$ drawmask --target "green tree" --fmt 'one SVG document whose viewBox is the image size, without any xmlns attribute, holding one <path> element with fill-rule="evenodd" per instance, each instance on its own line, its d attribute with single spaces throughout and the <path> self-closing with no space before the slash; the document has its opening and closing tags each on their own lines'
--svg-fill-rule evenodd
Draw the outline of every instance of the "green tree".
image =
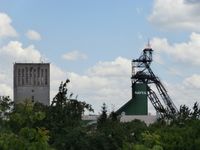
<svg viewBox="0 0 200 150">
<path fill-rule="evenodd" d="M 0 96 L 0 115 L 1 119 L 7 119 L 8 115 L 12 109 L 13 108 L 13 104 L 14 104 L 9 97 L 10 96 Z"/>
<path fill-rule="evenodd" d="M 50 144 L 57 149 L 77 149 L 81 147 L 81 145 L 87 145 L 84 143 L 87 143 L 86 138 L 86 131 L 83 126 L 82 116 L 85 110 L 92 111 L 93 111 L 92 107 L 88 104 L 85 102 L 78 101 L 75 97 L 75 100 L 72 93 L 68 94 L 68 90 L 67 86 L 70 81 L 68 79 L 64 82 L 65 83 L 61 82 L 58 93 L 56 95 L 53 99 L 51 106 L 47 109 L 45 121 L 45 126 L 50 132 Z"/>
<path fill-rule="evenodd" d="M 49 146 L 48 142 L 48 138 L 49 138 L 47 130 L 42 128 L 37 128 L 37 129 L 25 127 L 25 128 L 20 129 L 19 133 L 5 132 L 4 132 L 0 134 L 0 149 L 3 150 L 54 150 Z"/>
<path fill-rule="evenodd" d="M 149 148 L 152 148 L 157 145 L 161 145 L 160 138 L 160 136 L 159 135 L 155 133 L 151 133 L 147 131 L 143 133 L 142 134 L 142 139 L 144 143 L 145 146 Z"/>
<path fill-rule="evenodd" d="M 141 139 L 141 134 L 147 130 L 147 126 L 144 122 L 137 119 L 134 120 L 130 122 L 127 122 L 123 123 L 123 127 L 125 131 L 127 138 L 128 142 L 133 143 L 138 143 L 136 142 L 141 141 L 142 137 Z"/>
<path fill-rule="evenodd" d="M 7 128 L 7 123 L 9 119 L 9 116 L 12 111 L 13 107 L 13 103 L 14 104 L 8 96 L 0 96 L 0 130 L 3 130 Z"/>
<path fill-rule="evenodd" d="M 45 120 L 44 119 L 46 115 L 42 110 L 35 111 L 34 108 L 35 103 L 29 100 L 26 100 L 22 102 L 14 105 L 13 111 L 9 114 L 9 119 L 8 123 L 13 132 L 17 133 L 22 128 L 26 127 L 33 128 L 37 128 L 38 126 L 37 124 L 43 120 Z"/>
<path fill-rule="evenodd" d="M 102 144 L 101 148 L 104 149 L 119 149 L 123 147 L 125 140 L 126 142 L 126 137 L 125 131 L 123 127 L 123 123 L 120 122 L 120 119 L 115 112 L 111 112 L 108 116 L 107 111 L 107 107 L 105 103 L 104 102 L 102 108 L 101 113 L 97 121 L 97 130 L 95 134 L 98 135 L 97 138 L 101 144 L 102 141 L 105 144 L 104 147 Z M 103 139 L 107 139 L 106 140 L 106 142 L 102 140 L 102 137 L 104 137 Z M 100 148 L 100 145 L 99 146 Z"/>
<path fill-rule="evenodd" d="M 68 92 L 67 85 L 70 81 L 67 79 L 65 83 L 61 82 L 58 93 L 56 95 L 53 99 L 51 106 L 49 107 L 48 114 L 48 118 L 50 122 L 55 123 L 55 124 L 58 128 L 66 126 L 70 126 L 77 125 L 76 123 L 79 123 L 86 108 L 89 111 L 93 111 L 93 110 L 90 104 L 85 103 L 87 102 L 82 102 L 72 98 L 73 94 L 68 95 Z"/>
<path fill-rule="evenodd" d="M 5 150 L 49 150 L 53 149 L 49 146 L 48 141 L 49 139 L 48 130 L 39 126 L 37 126 L 37 122 L 38 122 L 42 121 L 45 117 L 45 113 L 40 110 L 34 110 L 34 104 L 36 104 L 32 102 L 27 100 L 23 102 L 18 104 L 10 105 L 10 100 L 7 99 L 3 104 L 8 108 L 4 110 L 8 113 L 6 116 L 5 125 L 5 129 L 0 131 L 0 149 Z M 4 117 L 2 118 L 5 118 L 5 114 L 4 112 Z"/>
<path fill-rule="evenodd" d="M 101 128 L 107 121 L 108 117 L 107 112 L 107 107 L 105 103 L 104 102 L 102 108 L 101 113 L 97 121 L 97 128 Z"/>
<path fill-rule="evenodd" d="M 190 108 L 185 105 L 181 105 L 178 113 L 178 120 L 179 122 L 183 122 L 189 119 L 190 119 L 191 110 L 189 109 Z"/>
<path fill-rule="evenodd" d="M 193 108 L 193 112 L 191 114 L 191 118 L 194 119 L 199 119 L 200 115 L 200 110 L 199 106 L 197 102 L 195 102 Z"/>
</svg>

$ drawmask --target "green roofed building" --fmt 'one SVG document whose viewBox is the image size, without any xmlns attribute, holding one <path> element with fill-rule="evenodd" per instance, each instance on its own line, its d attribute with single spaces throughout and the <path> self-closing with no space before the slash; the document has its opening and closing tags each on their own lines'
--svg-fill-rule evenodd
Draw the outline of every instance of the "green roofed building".
<svg viewBox="0 0 200 150">
<path fill-rule="evenodd" d="M 132 93 L 133 94 L 132 97 L 134 97 L 130 100 L 119 109 L 118 109 L 116 113 L 120 114 L 129 115 L 147 115 L 148 113 L 148 109 L 147 92 L 147 85 L 144 83 L 135 83 L 137 84 L 133 84 Z"/>
<path fill-rule="evenodd" d="M 133 59 L 132 62 L 132 74 L 131 78 L 132 88 L 132 98 L 118 110 L 116 112 L 117 114 L 130 117 L 131 116 L 147 116 L 148 114 L 148 99 L 150 100 L 156 111 L 159 116 L 159 117 L 163 117 L 167 115 L 168 114 L 176 114 L 178 111 L 176 107 L 171 99 L 168 94 L 166 89 L 164 87 L 160 80 L 153 72 L 150 67 L 152 60 L 152 55 L 153 51 L 148 42 L 148 46 L 144 49 L 142 55 L 137 59 Z M 154 84 L 154 85 L 157 89 L 158 93 L 166 106 L 163 106 L 163 105 L 160 101 L 156 93 L 150 86 Z"/>
</svg>

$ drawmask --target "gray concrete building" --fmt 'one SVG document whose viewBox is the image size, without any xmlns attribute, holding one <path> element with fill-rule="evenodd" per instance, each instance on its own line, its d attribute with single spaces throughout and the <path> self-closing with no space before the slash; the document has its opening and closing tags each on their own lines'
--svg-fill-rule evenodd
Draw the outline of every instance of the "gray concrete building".
<svg viewBox="0 0 200 150">
<path fill-rule="evenodd" d="M 14 76 L 13 74 L 14 82 L 14 102 L 18 103 L 19 102 L 28 99 L 28 100 L 37 101 L 42 103 L 46 105 L 49 105 L 50 103 L 50 64 L 48 63 L 15 63 L 14 66 Z"/>
</svg>

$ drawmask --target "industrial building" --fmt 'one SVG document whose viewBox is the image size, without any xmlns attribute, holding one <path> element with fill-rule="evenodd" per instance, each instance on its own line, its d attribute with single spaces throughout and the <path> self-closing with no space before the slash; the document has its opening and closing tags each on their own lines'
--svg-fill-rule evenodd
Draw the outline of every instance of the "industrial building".
<svg viewBox="0 0 200 150">
<path fill-rule="evenodd" d="M 13 71 L 14 84 L 13 82 L 14 88 L 14 102 L 16 102 L 17 103 L 22 101 L 25 100 L 37 101 L 46 105 L 49 105 L 50 103 L 50 64 L 48 63 L 16 63 L 15 62 Z"/>
<path fill-rule="evenodd" d="M 166 118 L 171 116 L 169 115 L 171 115 L 175 116 L 178 112 L 177 108 L 168 94 L 168 93 L 161 81 L 152 71 L 150 66 L 153 60 L 152 57 L 153 50 L 148 43 L 148 47 L 144 49 L 141 55 L 138 59 L 133 59 L 132 62 L 132 73 L 131 77 L 132 91 L 132 98 L 122 106 L 114 113 L 117 113 L 120 117 L 120 121 L 123 122 L 128 122 L 137 119 L 143 121 L 148 125 L 153 123 L 159 118 Z M 97 120 L 99 116 L 97 115 L 86 115 L 88 116 L 83 116 L 82 120 L 88 120 L 92 122 L 90 123 L 96 123 Z M 148 100 L 151 102 L 156 111 L 156 115 L 151 115 L 148 111 Z"/>
<path fill-rule="evenodd" d="M 139 84 L 135 84 L 133 85 L 132 94 L 132 99 L 130 100 L 120 108 L 117 112 L 118 114 L 127 115 L 148 115 L 148 107 L 147 90 L 147 85 L 142 83 L 137 83 Z"/>
<path fill-rule="evenodd" d="M 157 113 L 159 117 L 165 117 L 171 115 L 175 115 L 178 111 L 175 105 L 170 97 L 167 92 L 167 91 L 164 86 L 161 82 L 159 78 L 152 71 L 150 66 L 152 62 L 153 61 L 152 56 L 153 51 L 149 43 L 147 47 L 147 48 L 144 49 L 141 55 L 138 59 L 133 59 L 132 62 L 132 74 L 131 78 L 132 86 L 132 98 L 120 108 L 115 112 L 123 116 L 126 115 L 126 116 L 133 115 L 148 115 L 148 100 L 150 100 Z M 156 92 L 152 87 L 154 86 L 156 90 L 157 88 Z"/>
</svg>

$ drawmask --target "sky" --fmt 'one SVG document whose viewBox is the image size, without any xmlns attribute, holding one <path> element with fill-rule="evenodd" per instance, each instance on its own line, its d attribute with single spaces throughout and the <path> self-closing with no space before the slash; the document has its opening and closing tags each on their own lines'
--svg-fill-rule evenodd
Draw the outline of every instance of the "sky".
<svg viewBox="0 0 200 150">
<path fill-rule="evenodd" d="M 93 106 L 96 114 L 100 112 L 102 104 L 106 103 L 109 111 L 116 110 L 128 101 L 131 97 L 131 60 L 139 57 L 149 41 L 154 52 L 153 57 L 154 60 L 151 66 L 155 74 L 159 77 L 166 88 L 171 98 L 177 107 L 184 104 L 190 107 L 196 102 L 200 102 L 200 27 L 200 0 L 113 0 L 61 0 L 57 1 L 49 0 L 0 0 L 0 95 L 8 95 L 13 99 L 13 63 L 18 62 L 47 62 L 51 63 L 51 84 L 50 97 L 53 98 L 57 91 L 61 81 L 70 80 L 69 91 L 78 96 L 78 100 L 85 101 Z M 156 113 L 151 104 L 149 104 L 149 113 Z"/>
</svg>

